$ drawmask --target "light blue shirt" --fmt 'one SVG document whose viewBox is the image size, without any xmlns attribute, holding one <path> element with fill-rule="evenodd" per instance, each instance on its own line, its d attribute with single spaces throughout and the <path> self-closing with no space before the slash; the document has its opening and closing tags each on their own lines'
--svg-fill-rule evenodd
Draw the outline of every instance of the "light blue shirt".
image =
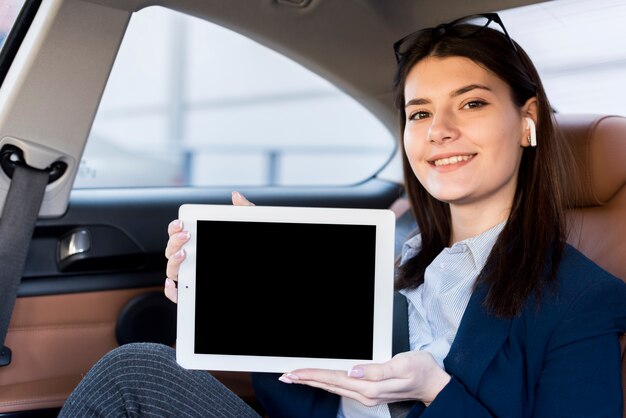
<svg viewBox="0 0 626 418">
<path fill-rule="evenodd" d="M 505 224 L 503 222 L 476 236 L 456 243 L 442 251 L 426 269 L 423 284 L 414 289 L 400 291 L 408 300 L 409 336 L 410 350 L 426 350 L 431 353 L 438 364 L 443 368 L 443 359 L 447 356 L 472 293 L 472 288 Z M 367 407 L 356 401 L 342 397 L 337 418 L 391 418 L 387 405 L 378 405 L 374 407 Z M 401 264 L 418 254 L 422 247 L 421 235 L 419 234 L 404 242 L 401 255 Z"/>
</svg>

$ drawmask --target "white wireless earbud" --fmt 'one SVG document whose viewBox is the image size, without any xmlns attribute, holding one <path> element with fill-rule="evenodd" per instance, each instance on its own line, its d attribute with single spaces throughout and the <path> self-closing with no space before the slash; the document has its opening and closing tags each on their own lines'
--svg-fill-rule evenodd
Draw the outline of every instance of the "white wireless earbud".
<svg viewBox="0 0 626 418">
<path fill-rule="evenodd" d="M 529 130 L 529 134 L 528 139 L 531 147 L 535 147 L 537 146 L 536 127 L 535 123 L 533 119 L 529 117 L 526 117 L 527 125 Z"/>
</svg>

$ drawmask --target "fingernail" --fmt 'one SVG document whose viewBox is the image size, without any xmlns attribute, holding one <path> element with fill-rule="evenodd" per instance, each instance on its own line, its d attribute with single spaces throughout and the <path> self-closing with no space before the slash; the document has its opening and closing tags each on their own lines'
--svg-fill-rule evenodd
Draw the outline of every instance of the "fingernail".
<svg viewBox="0 0 626 418">
<path fill-rule="evenodd" d="M 174 281 L 166 277 L 165 283 L 165 287 L 171 288 L 175 287 Z"/>
<path fill-rule="evenodd" d="M 183 241 L 189 239 L 190 235 L 189 231 L 184 231 L 180 232 L 176 235 L 177 239 Z"/>
<path fill-rule="evenodd" d="M 293 382 L 284 374 L 277 379 L 280 381 L 287 384 L 292 384 Z"/>
<path fill-rule="evenodd" d="M 237 191 L 233 191 L 232 193 L 232 197 L 238 199 L 242 200 L 244 199 L 242 195 Z"/>
<path fill-rule="evenodd" d="M 365 374 L 364 371 L 364 369 L 360 367 L 353 367 L 347 372 L 348 376 L 356 378 L 363 378 Z"/>
<path fill-rule="evenodd" d="M 182 221 L 177 219 L 170 223 L 170 225 L 173 229 L 177 229 L 177 230 L 182 228 Z"/>
<path fill-rule="evenodd" d="M 177 260 L 179 260 L 183 258 L 185 253 L 183 249 L 182 249 L 173 254 L 173 258 Z"/>
<path fill-rule="evenodd" d="M 291 384 L 295 381 L 299 380 L 299 377 L 296 375 L 292 373 L 286 373 L 279 377 L 278 381 L 279 380 L 282 382 L 289 384 Z"/>
</svg>

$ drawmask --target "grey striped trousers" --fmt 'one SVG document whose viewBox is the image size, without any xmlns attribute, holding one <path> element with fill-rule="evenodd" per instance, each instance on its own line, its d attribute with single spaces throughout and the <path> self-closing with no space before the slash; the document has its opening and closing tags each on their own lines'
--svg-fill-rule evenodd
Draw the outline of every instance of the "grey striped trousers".
<svg viewBox="0 0 626 418">
<path fill-rule="evenodd" d="M 176 363 L 174 350 L 164 345 L 149 343 L 134 343 L 124 345 L 113 350 L 96 363 L 71 394 L 60 412 L 59 417 L 192 417 L 215 418 L 259 418 L 259 414 L 207 372 L 188 370 L 181 367 Z"/>
</svg>

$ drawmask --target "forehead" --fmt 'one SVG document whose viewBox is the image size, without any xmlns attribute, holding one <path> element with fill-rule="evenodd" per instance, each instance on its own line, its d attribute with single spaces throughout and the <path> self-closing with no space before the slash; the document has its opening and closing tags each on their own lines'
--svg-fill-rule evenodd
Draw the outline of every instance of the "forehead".
<svg viewBox="0 0 626 418">
<path fill-rule="evenodd" d="M 506 83 L 493 73 L 469 58 L 463 57 L 435 57 L 431 56 L 420 61 L 409 71 L 405 85 L 405 95 L 407 100 L 417 97 L 421 97 L 439 94 L 447 94 L 467 85 L 474 84 L 484 85 L 490 88 L 494 94 L 505 94 L 510 97 L 510 88 Z"/>
</svg>

